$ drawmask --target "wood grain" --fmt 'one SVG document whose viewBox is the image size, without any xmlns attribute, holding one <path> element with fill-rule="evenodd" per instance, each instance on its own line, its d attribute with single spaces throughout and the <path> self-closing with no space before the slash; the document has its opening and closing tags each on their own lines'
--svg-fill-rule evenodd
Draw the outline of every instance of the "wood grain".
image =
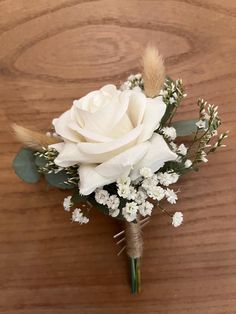
<svg viewBox="0 0 236 314">
<path fill-rule="evenodd" d="M 232 0 L 216 0 L 128 1 L 30 0 L 0 0 L 0 9 L 0 165 L 1 206 L 0 215 L 0 313 L 13 314 L 100 314 L 113 313 L 216 314 L 236 313 L 236 225 L 235 198 L 236 176 L 235 166 L 236 80 L 236 33 L 236 2 Z M 190 175 L 179 182 L 180 199 L 175 208 L 184 212 L 185 222 L 182 228 L 172 229 L 167 218 L 158 212 L 154 213 L 152 221 L 145 229 L 145 250 L 143 260 L 143 293 L 135 297 L 130 295 L 128 280 L 128 268 L 125 256 L 116 257 L 117 249 L 111 236 L 120 230 L 118 223 L 94 211 L 91 214 L 91 223 L 81 227 L 70 223 L 70 215 L 62 210 L 62 201 L 66 193 L 52 189 L 46 193 L 45 184 L 33 185 L 24 184 L 14 174 L 11 168 L 12 159 L 20 146 L 11 134 L 9 124 L 15 122 L 36 130 L 47 130 L 52 119 L 70 106 L 73 100 L 109 82 L 119 83 L 130 73 L 138 71 L 139 58 L 142 50 L 149 41 L 156 43 L 166 60 L 168 73 L 175 78 L 182 77 L 185 83 L 188 95 L 176 119 L 194 118 L 196 111 L 196 101 L 199 96 L 205 98 L 211 103 L 218 104 L 223 121 L 223 130 L 230 129 L 231 133 L 225 149 L 212 156 L 209 163 L 203 166 L 199 173 Z"/>
</svg>

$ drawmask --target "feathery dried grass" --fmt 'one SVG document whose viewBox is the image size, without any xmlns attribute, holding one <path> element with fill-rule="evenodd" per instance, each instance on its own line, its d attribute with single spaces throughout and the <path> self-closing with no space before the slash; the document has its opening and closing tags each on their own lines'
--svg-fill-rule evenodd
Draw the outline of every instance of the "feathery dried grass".
<svg viewBox="0 0 236 314">
<path fill-rule="evenodd" d="M 148 45 L 144 53 L 143 58 L 143 68 L 144 88 L 145 94 L 149 97 L 154 97 L 158 95 L 164 82 L 165 78 L 165 69 L 163 59 L 161 55 L 159 53 L 156 47 L 152 45 Z"/>
<path fill-rule="evenodd" d="M 58 138 L 52 137 L 50 137 L 46 135 L 23 127 L 13 123 L 12 127 L 15 134 L 16 138 L 26 146 L 35 150 L 42 150 L 42 147 L 48 147 L 48 145 L 54 144 L 59 142 L 62 141 Z"/>
</svg>

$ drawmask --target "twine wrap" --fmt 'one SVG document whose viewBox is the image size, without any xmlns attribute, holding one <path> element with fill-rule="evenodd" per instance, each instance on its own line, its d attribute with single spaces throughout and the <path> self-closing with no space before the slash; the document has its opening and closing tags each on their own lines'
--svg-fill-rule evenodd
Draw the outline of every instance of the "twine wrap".
<svg viewBox="0 0 236 314">
<path fill-rule="evenodd" d="M 126 249 L 127 255 L 131 257 L 132 258 L 139 258 L 142 256 L 143 248 L 143 241 L 142 237 L 141 230 L 140 222 L 138 220 L 137 223 L 126 223 L 125 229 L 126 239 Z"/>
</svg>

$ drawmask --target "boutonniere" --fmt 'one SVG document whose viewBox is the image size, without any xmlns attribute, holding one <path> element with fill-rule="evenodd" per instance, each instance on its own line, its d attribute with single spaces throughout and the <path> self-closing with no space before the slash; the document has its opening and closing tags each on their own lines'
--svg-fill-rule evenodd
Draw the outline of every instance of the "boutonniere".
<svg viewBox="0 0 236 314">
<path fill-rule="evenodd" d="M 73 101 L 72 107 L 52 121 L 52 129 L 44 134 L 17 125 L 13 126 L 16 136 L 26 146 L 18 152 L 13 164 L 16 174 L 26 182 L 35 183 L 43 176 L 49 184 L 55 187 L 68 190 L 68 194 L 63 203 L 65 211 L 71 212 L 72 221 L 81 225 L 87 224 L 92 217 L 92 210 L 96 209 L 124 223 L 122 230 L 114 236 L 120 248 L 118 255 L 125 251 L 130 261 L 131 287 L 132 294 L 141 291 L 141 259 L 143 252 L 142 230 L 149 220 L 154 210 L 159 210 L 166 215 L 173 227 L 179 227 L 183 221 L 183 213 L 178 210 L 170 213 L 162 203 L 176 204 L 180 195 L 175 185 L 182 176 L 198 169 L 199 165 L 208 161 L 208 155 L 225 146 L 223 142 L 229 132 L 218 134 L 218 128 L 221 123 L 217 107 L 209 104 L 203 99 L 198 100 L 196 105 L 197 115 L 195 120 L 178 121 L 174 119 L 177 110 L 180 110 L 182 100 L 186 97 L 182 80 L 174 80 L 166 76 L 163 60 L 154 46 L 148 46 L 144 53 L 142 73 L 129 76 L 127 80 L 120 87 L 110 84 Z M 191 139 L 187 144 L 183 142 L 187 136 Z"/>
</svg>

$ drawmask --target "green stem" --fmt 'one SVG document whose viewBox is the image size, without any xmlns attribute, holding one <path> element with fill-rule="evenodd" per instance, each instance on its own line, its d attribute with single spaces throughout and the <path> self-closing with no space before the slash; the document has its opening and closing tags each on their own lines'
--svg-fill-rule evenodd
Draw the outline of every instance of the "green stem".
<svg viewBox="0 0 236 314">
<path fill-rule="evenodd" d="M 134 258 L 130 258 L 131 275 L 131 290 L 132 294 L 136 294 L 137 290 L 136 292 L 136 264 L 135 266 L 136 262 L 136 259 Z"/>
<path fill-rule="evenodd" d="M 140 263 L 140 259 L 138 258 L 130 258 L 131 276 L 131 290 L 132 294 L 136 294 L 141 292 L 141 276 Z"/>
<path fill-rule="evenodd" d="M 140 260 L 138 257 L 136 260 L 136 279 L 137 277 L 136 283 L 137 293 L 140 293 L 141 291 L 141 273 L 140 264 Z"/>
</svg>

